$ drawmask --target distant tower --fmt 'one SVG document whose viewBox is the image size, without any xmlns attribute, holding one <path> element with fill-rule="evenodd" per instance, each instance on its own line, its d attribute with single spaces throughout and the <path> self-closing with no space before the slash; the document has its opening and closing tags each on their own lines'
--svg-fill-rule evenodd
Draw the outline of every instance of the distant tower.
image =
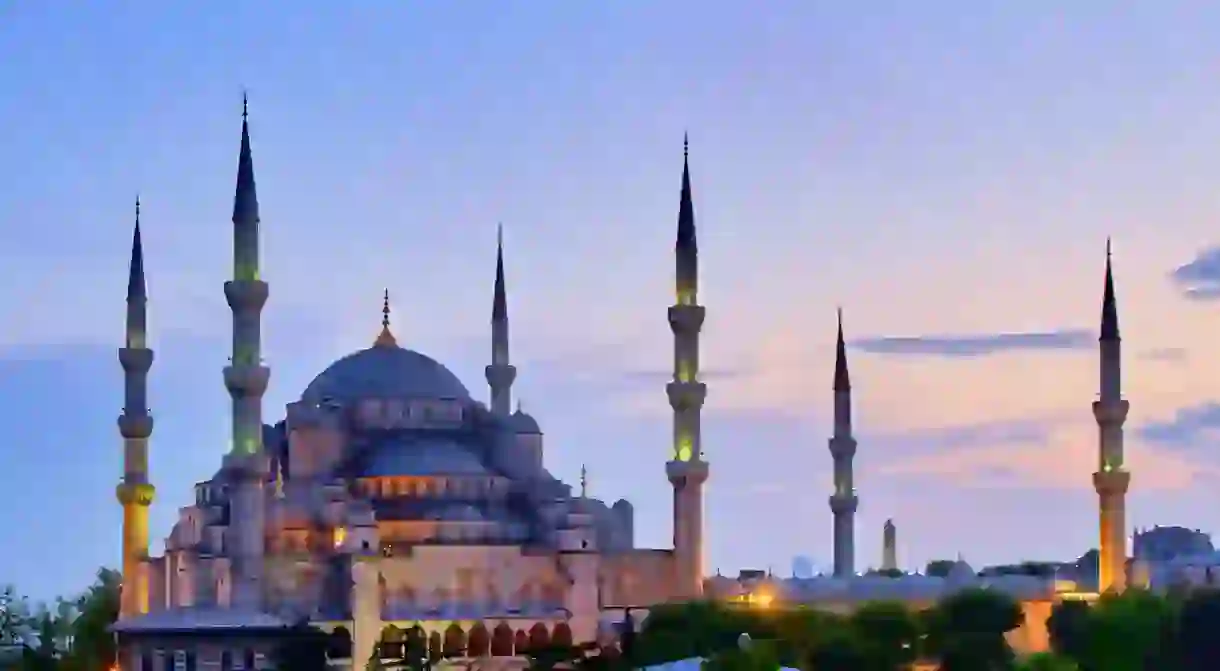
<svg viewBox="0 0 1220 671">
<path fill-rule="evenodd" d="M 502 228 L 497 229 L 497 254 L 492 315 L 491 319 L 492 337 L 492 363 L 485 368 L 485 376 L 490 388 L 492 412 L 501 417 L 508 417 L 512 411 L 511 404 L 511 388 L 516 376 L 516 368 L 510 364 L 509 329 L 504 269 Z"/>
<path fill-rule="evenodd" d="M 234 235 L 234 278 L 224 284 L 224 291 L 233 315 L 232 358 L 224 370 L 224 381 L 232 399 L 232 446 L 224 461 L 224 469 L 233 484 L 230 496 L 231 537 L 230 554 L 234 563 L 233 603 L 245 607 L 259 607 L 262 595 L 261 575 L 263 562 L 265 502 L 263 489 L 270 476 L 270 464 L 262 444 L 262 397 L 267 387 L 270 372 L 261 360 L 261 311 L 268 297 L 268 285 L 259 276 L 259 215 L 249 133 L 246 102 L 243 98 L 242 131 L 233 215 Z"/>
<path fill-rule="evenodd" d="M 699 380 L 699 337 L 706 309 L 698 304 L 698 268 L 695 218 L 689 173 L 688 144 L 684 138 L 684 162 L 675 250 L 676 272 L 676 303 L 668 309 L 668 318 L 674 338 L 674 375 L 666 390 L 673 413 L 673 442 L 671 458 L 665 467 L 674 491 L 674 554 L 677 567 L 677 592 L 685 598 L 697 598 L 702 595 L 704 542 L 703 535 L 703 487 L 709 475 L 709 468 L 701 450 L 700 414 L 706 395 L 706 385 Z"/>
<path fill-rule="evenodd" d="M 833 461 L 834 492 L 828 500 L 833 516 L 833 572 L 836 577 L 848 577 L 854 574 L 854 515 L 858 506 L 853 479 L 853 461 L 857 444 L 852 434 L 851 389 L 842 323 L 842 310 L 838 314 L 838 325 L 834 382 L 834 419 L 833 434 L 828 444 Z"/>
<path fill-rule="evenodd" d="M 1092 407 L 1099 431 L 1099 470 L 1093 474 L 1094 486 L 1099 498 L 1099 519 L 1100 533 L 1098 591 L 1110 590 L 1122 591 L 1126 585 L 1126 548 L 1125 497 L 1130 481 L 1130 473 L 1124 468 L 1123 445 L 1123 426 L 1129 410 L 1129 402 L 1122 398 L 1121 383 L 1121 345 L 1109 240 L 1107 243 L 1105 278 L 1099 342 L 1100 358 L 1100 394 Z"/>
<path fill-rule="evenodd" d="M 884 570 L 895 570 L 898 568 L 896 543 L 896 528 L 892 520 L 886 520 L 883 529 L 883 550 L 881 568 Z"/>
<path fill-rule="evenodd" d="M 117 422 L 124 444 L 124 475 L 116 490 L 116 495 L 123 508 L 121 618 L 149 612 L 149 584 L 145 564 L 148 554 L 149 532 L 148 520 L 149 508 L 155 496 L 155 488 L 148 480 L 148 441 L 153 428 L 153 420 L 148 409 L 147 376 L 154 359 L 154 351 L 147 347 L 147 300 L 140 223 L 140 204 L 137 200 L 126 302 L 126 323 L 125 346 L 119 350 L 119 360 L 124 372 L 124 409 Z"/>
</svg>

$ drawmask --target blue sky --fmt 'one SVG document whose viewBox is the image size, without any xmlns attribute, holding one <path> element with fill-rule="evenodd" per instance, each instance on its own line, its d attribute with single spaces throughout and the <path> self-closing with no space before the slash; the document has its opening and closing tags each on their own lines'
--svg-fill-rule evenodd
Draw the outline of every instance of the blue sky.
<svg viewBox="0 0 1220 671">
<path fill-rule="evenodd" d="M 0 385 L 8 552 L 0 560 L 0 577 L 41 598 L 82 587 L 98 565 L 118 562 L 119 346 L 133 199 L 142 194 L 155 365 L 152 371 L 154 523 L 159 538 L 224 453 L 229 412 L 222 380 L 229 316 L 220 287 L 231 268 L 231 209 L 242 89 L 248 89 L 263 226 L 264 274 L 272 286 L 264 323 L 273 378 L 265 414 L 275 418 L 330 361 L 369 344 L 377 332 L 381 289 L 390 288 L 398 341 L 440 359 L 483 395 L 496 222 L 504 222 L 518 395 L 547 431 L 547 466 L 572 482 L 586 462 L 594 495 L 635 501 L 639 542 L 660 547 L 669 541 L 668 412 L 663 387 L 670 345 L 667 323 L 683 132 L 689 132 L 701 247 L 706 327 L 709 564 L 725 571 L 770 566 L 785 572 L 794 554 L 830 560 L 828 421 L 836 304 L 845 308 L 857 409 L 860 566 L 879 562 L 882 522 L 894 517 L 904 565 L 962 553 L 974 563 L 1073 557 L 1094 542 L 1095 352 L 1105 236 L 1113 236 L 1126 360 L 1131 523 L 1213 526 L 1219 363 L 1215 354 L 1220 162 L 1220 7 L 1210 2 L 772 1 L 762 5 L 714 0 L 618 3 L 523 0 L 492 3 L 159 2 L 126 0 L 76 8 L 19 0 L 0 7 L 0 161 L 0 262 L 10 279 L 0 287 Z"/>
</svg>

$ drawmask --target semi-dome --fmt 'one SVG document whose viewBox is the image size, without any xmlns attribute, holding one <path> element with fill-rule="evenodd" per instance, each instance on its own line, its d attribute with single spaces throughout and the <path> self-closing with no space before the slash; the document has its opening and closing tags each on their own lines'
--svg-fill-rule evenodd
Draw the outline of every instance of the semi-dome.
<svg viewBox="0 0 1220 671">
<path fill-rule="evenodd" d="M 384 398 L 407 397 L 466 400 L 470 398 L 469 391 L 453 373 L 434 359 L 415 351 L 388 344 L 381 343 L 346 356 L 334 362 L 311 382 L 302 395 L 303 399 L 315 402 L 330 400 L 342 403 L 352 402 L 367 398 Z"/>
</svg>

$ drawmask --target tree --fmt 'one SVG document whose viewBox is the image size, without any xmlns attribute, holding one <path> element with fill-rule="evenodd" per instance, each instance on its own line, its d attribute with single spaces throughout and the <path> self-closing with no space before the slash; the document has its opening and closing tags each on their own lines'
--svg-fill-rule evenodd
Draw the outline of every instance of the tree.
<svg viewBox="0 0 1220 671">
<path fill-rule="evenodd" d="M 1179 668 L 1173 662 L 1176 653 L 1173 632 L 1175 620 L 1173 611 L 1165 599 L 1143 590 L 1129 589 L 1122 593 L 1106 593 L 1094 604 L 1089 616 L 1087 640 L 1083 656 L 1076 661 L 1086 669 L 1102 671 L 1144 671 L 1148 669 L 1166 669 Z"/>
<path fill-rule="evenodd" d="M 1178 628 L 1177 635 L 1182 668 L 1187 671 L 1208 671 L 1220 667 L 1220 637 L 1216 634 L 1220 629 L 1220 590 L 1212 589 L 1200 589 L 1193 592 L 1181 602 L 1178 613 Z"/>
<path fill-rule="evenodd" d="M 327 651 L 330 643 L 329 635 L 309 624 L 307 620 L 302 620 L 286 630 L 273 652 L 273 667 L 282 671 L 328 671 Z"/>
<path fill-rule="evenodd" d="M 858 671 L 867 668 L 868 656 L 864 647 L 856 634 L 845 628 L 832 633 L 816 643 L 809 652 L 807 662 L 803 667 L 823 671 Z"/>
<path fill-rule="evenodd" d="M 31 624 L 32 619 L 28 600 L 18 594 L 15 587 L 11 585 L 7 585 L 0 589 L 0 645 L 25 645 L 30 642 L 32 633 Z"/>
<path fill-rule="evenodd" d="M 1055 604 L 1047 624 L 1051 647 L 1057 653 L 1075 660 L 1084 659 L 1087 651 L 1090 619 L 1091 614 L 1089 604 L 1082 600 L 1066 600 Z"/>
<path fill-rule="evenodd" d="M 928 634 L 937 641 L 942 671 L 982 671 L 1007 668 L 1012 662 L 1014 655 L 1005 638 L 1005 634 L 1021 625 L 1023 617 L 1019 604 L 1011 597 L 996 590 L 980 589 L 967 589 L 956 593 L 943 600 L 934 608 L 935 614 L 930 621 L 937 630 Z"/>
<path fill-rule="evenodd" d="M 739 646 L 719 652 L 707 659 L 701 667 L 707 671 L 775 671 L 779 666 L 774 646 L 768 641 L 752 641 L 744 648 Z"/>
<path fill-rule="evenodd" d="M 62 668 L 66 671 L 89 671 L 112 668 L 118 660 L 114 636 L 108 629 L 117 619 L 120 607 L 121 575 L 113 570 L 103 568 L 98 571 L 95 582 L 73 604 L 71 619 L 68 628 L 70 644 Z"/>
<path fill-rule="evenodd" d="M 1016 671 L 1079 671 L 1079 667 L 1075 661 L 1069 657 L 1051 652 L 1042 652 L 1030 656 L 1024 660 L 1016 667 Z"/>
<path fill-rule="evenodd" d="M 879 601 L 864 604 L 853 613 L 849 621 L 851 628 L 869 660 L 869 668 L 888 671 L 906 668 L 910 664 L 915 661 L 919 636 L 919 628 L 909 609 L 903 603 Z"/>
</svg>

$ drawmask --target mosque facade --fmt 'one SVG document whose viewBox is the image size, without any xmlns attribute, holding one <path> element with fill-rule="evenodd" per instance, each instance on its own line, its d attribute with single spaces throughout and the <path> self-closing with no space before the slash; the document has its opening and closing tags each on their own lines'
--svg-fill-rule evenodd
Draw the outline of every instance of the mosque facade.
<svg viewBox="0 0 1220 671">
<path fill-rule="evenodd" d="M 115 625 L 122 669 L 247 669 L 265 666 L 275 633 L 306 621 L 347 642 L 353 666 L 362 668 L 385 632 L 421 628 L 433 650 L 509 656 L 531 646 L 595 640 L 608 618 L 627 609 L 703 595 L 703 487 L 709 473 L 700 441 L 700 413 L 707 390 L 699 375 L 699 338 L 705 311 L 698 301 L 698 257 L 690 172 L 685 150 L 677 227 L 675 300 L 667 315 L 674 340 L 674 373 L 665 390 L 673 411 L 673 443 L 663 470 L 673 489 L 673 547 L 645 550 L 634 546 L 634 507 L 625 499 L 609 504 L 588 496 L 583 476 L 577 489 L 553 476 L 544 464 L 544 433 L 535 418 L 511 406 L 516 369 L 510 359 L 508 306 L 503 244 L 498 244 L 491 316 L 491 357 L 485 371 L 489 399 L 478 401 L 458 378 L 438 361 L 399 344 L 391 330 L 388 291 L 381 330 L 370 347 L 340 358 L 319 374 L 275 423 L 264 422 L 262 399 L 272 373 L 261 355 L 261 315 L 272 292 L 259 267 L 260 220 L 247 114 L 243 111 L 233 222 L 234 264 L 223 290 L 232 311 L 232 355 L 221 376 L 232 401 L 231 445 L 213 476 L 196 484 L 193 504 L 182 508 L 159 556 L 150 555 L 148 511 L 157 494 L 147 464 L 153 425 L 146 380 L 155 358 L 148 341 L 144 258 L 138 202 L 127 295 L 126 339 L 118 354 L 125 379 L 125 407 L 117 422 L 123 442 L 123 476 L 116 493 L 123 510 L 121 614 Z"/>
</svg>

